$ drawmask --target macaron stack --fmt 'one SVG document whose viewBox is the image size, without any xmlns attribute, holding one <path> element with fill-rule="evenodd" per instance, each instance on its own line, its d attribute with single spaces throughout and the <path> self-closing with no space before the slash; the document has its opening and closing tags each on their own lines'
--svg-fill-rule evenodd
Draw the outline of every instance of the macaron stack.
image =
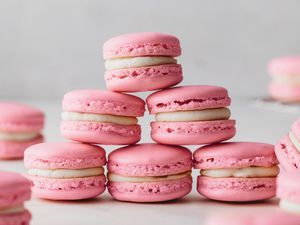
<svg viewBox="0 0 300 225">
<path fill-rule="evenodd" d="M 108 175 L 107 188 L 112 197 L 120 201 L 141 202 L 156 202 L 173 200 L 186 196 L 192 190 L 192 179 L 191 174 L 193 158 L 190 150 L 179 145 L 208 145 L 197 150 L 194 155 L 196 168 L 201 170 L 198 180 L 198 192 L 207 198 L 223 201 L 251 201 L 267 199 L 275 196 L 275 179 L 278 173 L 277 162 L 272 145 L 256 143 L 218 143 L 233 138 L 236 132 L 235 120 L 231 119 L 230 105 L 231 100 L 226 89 L 218 86 L 202 85 L 172 87 L 182 81 L 182 68 L 175 58 L 181 55 L 180 42 L 175 36 L 158 33 L 138 33 L 122 35 L 111 39 L 104 44 L 103 51 L 106 69 L 105 78 L 107 90 L 74 90 L 65 94 L 62 103 L 62 119 L 60 128 L 62 136 L 74 142 L 60 143 L 48 143 L 32 146 L 25 151 L 25 165 L 34 184 L 34 193 L 37 197 L 55 200 L 75 200 L 96 197 L 104 191 L 106 179 L 103 168 L 106 162 L 104 149 L 94 145 L 127 145 L 110 152 L 107 163 Z M 137 144 L 140 140 L 142 130 L 137 118 L 143 116 L 145 111 L 145 101 L 138 97 L 120 92 L 136 92 L 158 90 L 147 97 L 146 102 L 150 114 L 155 115 L 155 121 L 151 122 L 151 137 L 155 143 Z"/>
</svg>

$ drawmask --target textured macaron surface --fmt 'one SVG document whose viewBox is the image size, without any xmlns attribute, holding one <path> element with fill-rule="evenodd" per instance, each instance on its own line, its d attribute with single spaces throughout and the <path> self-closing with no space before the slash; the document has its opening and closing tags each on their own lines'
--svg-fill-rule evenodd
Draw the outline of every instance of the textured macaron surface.
<svg viewBox="0 0 300 225">
<path fill-rule="evenodd" d="M 44 113 L 39 110 L 27 105 L 19 104 L 21 103 L 5 102 L 0 102 L 0 131 L 19 132 L 34 131 L 42 129 L 44 125 Z"/>
<path fill-rule="evenodd" d="M 272 59 L 269 63 L 268 66 L 268 71 L 270 74 L 283 75 L 292 74 L 296 74 L 294 75 L 300 74 L 300 56 L 284 56 L 286 57 L 281 57 Z"/>
<path fill-rule="evenodd" d="M 0 214 L 0 225 L 30 225 L 30 221 L 32 217 L 30 212 L 27 210 L 23 211 L 25 212 L 14 213 L 6 214 Z"/>
<path fill-rule="evenodd" d="M 25 166 L 28 168 L 51 169 L 79 169 L 97 167 L 105 165 L 106 161 L 104 149 L 98 146 L 89 145 L 80 143 L 70 142 L 61 143 L 57 142 L 58 143 L 44 143 L 36 145 L 31 146 L 25 151 L 24 160 Z"/>
<path fill-rule="evenodd" d="M 145 102 L 141 99 L 135 96 L 126 94 L 118 93 L 110 91 L 102 90 L 89 90 L 77 90 L 69 92 L 64 95 L 63 102 L 63 107 L 62 105 L 64 111 L 70 111 L 87 113 L 104 114 L 120 115 L 125 116 L 130 116 L 134 117 L 143 116 L 145 111 Z"/>
<path fill-rule="evenodd" d="M 226 89 L 222 87 L 215 86 L 201 85 L 195 85 L 193 86 L 184 86 L 171 88 L 159 91 L 152 94 L 146 100 L 148 108 L 151 114 L 162 112 L 169 112 L 187 110 L 198 110 L 210 108 L 219 108 L 229 106 L 231 102 L 231 100 Z"/>
<path fill-rule="evenodd" d="M 180 55 L 181 51 L 179 39 L 174 36 L 166 34 L 151 32 L 147 32 L 143 33 L 135 33 L 125 34 L 118 36 L 112 38 L 105 42 L 103 48 L 103 55 L 104 59 L 113 58 L 127 57 L 146 56 L 170 56 L 175 57 Z"/>
<path fill-rule="evenodd" d="M 118 174 L 126 176 L 161 176 L 181 173 L 187 171 L 191 170 L 192 164 L 192 155 L 190 151 L 186 148 L 178 146 L 172 146 L 157 144 L 139 144 L 118 149 L 110 153 L 108 157 L 108 168 L 109 172 Z"/>
<path fill-rule="evenodd" d="M 21 175 L 13 172 L 8 172 L 0 171 L 0 180 L 1 178 L 0 187 L 0 208 L 3 208 L 17 205 L 21 204 L 25 201 L 30 199 L 31 193 L 31 187 L 32 183 L 27 179 Z"/>
<path fill-rule="evenodd" d="M 227 143 L 220 143 L 202 147 L 198 149 L 194 152 L 195 168 L 202 169 L 227 168 L 238 168 L 254 166 L 270 167 L 271 166 L 278 163 L 274 150 L 274 146 L 270 144 L 251 142 L 229 142 Z"/>
</svg>

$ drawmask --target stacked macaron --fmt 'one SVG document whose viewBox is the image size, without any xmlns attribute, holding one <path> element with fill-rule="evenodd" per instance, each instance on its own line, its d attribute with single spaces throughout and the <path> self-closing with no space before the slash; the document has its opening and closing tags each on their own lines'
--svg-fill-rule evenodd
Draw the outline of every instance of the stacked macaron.
<svg viewBox="0 0 300 225">
<path fill-rule="evenodd" d="M 23 158 L 24 152 L 26 148 L 34 144 L 38 143 L 43 142 L 43 136 L 41 132 L 43 128 L 44 124 L 44 115 L 41 111 L 30 106 L 24 105 L 19 103 L 7 102 L 0 102 L 0 159 L 18 159 Z"/>
<path fill-rule="evenodd" d="M 159 33 L 134 33 L 117 36 L 106 41 L 103 47 L 103 56 L 105 60 L 105 69 L 106 67 L 105 77 L 106 85 L 109 90 L 121 92 L 131 92 L 155 90 L 169 87 L 177 84 L 182 81 L 182 70 L 181 66 L 174 57 L 180 56 L 181 52 L 180 42 L 175 36 Z"/>
<path fill-rule="evenodd" d="M 274 150 L 274 146 L 269 144 L 250 142 L 229 142 L 205 146 L 198 149 L 194 152 L 195 168 L 200 169 L 200 176 L 198 176 L 197 189 L 199 193 L 208 198 L 216 200 L 233 202 L 254 201 L 267 199 L 275 196 L 276 192 L 276 178 L 279 172 L 278 162 Z"/>
<path fill-rule="evenodd" d="M 284 102 L 300 102 L 300 56 L 287 56 L 285 57 L 281 57 L 273 59 L 269 62 L 268 71 L 272 78 L 272 80 L 269 86 L 269 93 L 271 97 L 279 101 Z"/>
</svg>

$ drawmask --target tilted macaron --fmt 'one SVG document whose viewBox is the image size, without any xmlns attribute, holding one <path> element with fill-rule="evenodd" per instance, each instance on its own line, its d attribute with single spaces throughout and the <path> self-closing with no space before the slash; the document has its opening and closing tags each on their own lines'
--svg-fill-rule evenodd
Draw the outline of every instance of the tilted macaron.
<svg viewBox="0 0 300 225">
<path fill-rule="evenodd" d="M 300 171 L 300 118 L 293 123 L 293 124 L 290 132 L 282 137 L 280 141 L 276 144 L 275 148 L 275 152 L 280 164 L 280 165 L 284 170 L 293 172 Z"/>
<path fill-rule="evenodd" d="M 133 33 L 122 35 L 112 38 L 105 42 L 103 49 L 103 55 L 105 60 L 105 66 L 106 70 L 105 75 L 106 85 L 109 90 L 124 92 L 131 92 L 155 90 L 169 87 L 177 84 L 182 81 L 182 69 L 180 64 L 177 64 L 177 60 L 174 58 L 181 54 L 180 42 L 175 36 L 159 33 Z"/>
<path fill-rule="evenodd" d="M 21 175 L 13 172 L 8 172 L 0 171 L 0 225 L 28 225 L 31 219 L 31 215 L 28 210 L 24 209 L 24 202 L 31 198 L 31 187 L 32 183 L 27 179 Z"/>
<path fill-rule="evenodd" d="M 200 169 L 200 176 L 198 176 L 197 190 L 202 195 L 210 199 L 224 201 L 240 202 L 245 201 L 254 201 L 268 199 L 274 197 L 276 192 L 276 177 L 279 172 L 278 163 L 274 151 L 274 146 L 269 144 L 250 142 L 232 142 L 228 143 L 222 143 L 201 147 L 194 152 L 194 165 L 196 169 Z"/>
<path fill-rule="evenodd" d="M 230 120 L 230 111 L 227 107 L 230 105 L 231 101 L 226 89 L 222 87 L 202 85 L 197 85 L 193 86 L 184 86 L 167 89 L 153 93 L 147 99 L 147 104 L 150 114 L 155 114 L 156 121 L 151 123 L 151 136 L 154 141 L 164 144 L 180 145 L 207 144 L 223 141 L 233 137 L 236 131 L 235 126 L 235 120 Z"/>
<path fill-rule="evenodd" d="M 24 160 L 25 166 L 28 170 L 29 178 L 34 182 L 33 191 L 35 196 L 40 198 L 56 200 L 74 200 L 92 198 L 101 194 L 105 189 L 106 180 L 103 167 L 106 163 L 105 151 L 100 147 L 91 145 L 72 142 L 67 142 L 63 143 L 43 143 L 29 147 L 25 152 Z"/>
<path fill-rule="evenodd" d="M 115 199 L 123 201 L 140 202 L 155 202 L 166 201 L 181 198 L 188 194 L 192 188 L 192 179 L 191 175 L 192 163 L 192 154 L 188 149 L 178 146 L 171 146 L 156 144 L 141 144 L 120 148 L 110 153 L 108 157 L 108 190 Z"/>
<path fill-rule="evenodd" d="M 278 177 L 277 184 L 277 197 L 280 198 L 280 208 L 288 212 L 296 213 L 300 215 L 300 188 L 299 190 L 300 184 L 300 176 L 299 172 L 292 172 L 282 171 Z"/>
<path fill-rule="evenodd" d="M 124 144 L 133 144 L 139 141 L 141 137 L 141 129 L 136 117 L 144 116 L 145 106 L 145 102 L 141 99 L 135 96 L 103 90 L 76 90 L 66 93 L 63 99 L 63 109 L 61 127 L 61 134 L 66 138 L 76 141 L 90 143 L 119 145 Z"/>
<path fill-rule="evenodd" d="M 300 56 L 288 56 L 282 57 L 272 59 L 269 63 L 268 67 L 268 71 L 272 78 L 272 80 L 269 86 L 269 92 L 271 97 L 280 101 L 285 102 L 296 102 L 300 101 Z"/>
<path fill-rule="evenodd" d="M 44 115 L 41 111 L 30 106 L 18 103 L 8 102 L 0 102 L 0 159 L 14 159 L 23 158 L 24 152 L 26 148 L 33 144 L 43 142 L 43 137 L 41 133 L 42 129 L 44 125 Z"/>
</svg>

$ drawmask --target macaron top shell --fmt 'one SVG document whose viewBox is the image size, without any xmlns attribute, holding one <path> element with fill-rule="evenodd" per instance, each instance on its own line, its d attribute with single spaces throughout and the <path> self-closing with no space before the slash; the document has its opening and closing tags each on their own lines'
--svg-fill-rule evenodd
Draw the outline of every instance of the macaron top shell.
<svg viewBox="0 0 300 225">
<path fill-rule="evenodd" d="M 103 90 L 85 89 L 87 90 L 76 90 L 69 92 L 64 95 L 63 102 L 63 107 L 62 105 L 64 111 L 71 111 L 87 113 L 91 113 L 108 114 L 126 116 L 136 117 L 143 116 L 145 111 L 145 102 L 141 99 L 137 97 L 132 95 Z"/>
<path fill-rule="evenodd" d="M 231 102 L 231 100 L 226 89 L 222 87 L 217 86 L 201 85 L 196 85 L 192 86 L 184 86 L 171 88 L 159 91 L 152 94 L 146 99 L 147 105 L 151 115 L 160 112 L 167 112 L 187 110 L 199 110 L 209 108 L 219 108 L 229 106 Z"/>
<path fill-rule="evenodd" d="M 220 143 L 207 146 L 201 147 L 194 152 L 195 168 L 202 169 L 230 168 L 238 168 L 254 166 L 269 167 L 279 163 L 274 152 L 274 146 L 270 144 L 251 142 L 229 142 L 227 143 Z"/>
<path fill-rule="evenodd" d="M 124 175 L 135 176 L 161 176 L 171 174 L 175 174 L 191 170 L 192 166 L 192 153 L 186 148 L 179 146 L 173 146 L 157 144 L 141 144 L 120 148 L 110 153 L 108 157 L 108 167 L 110 172 L 116 173 Z"/>
<path fill-rule="evenodd" d="M 23 176 L 17 173 L 11 172 L 0 171 L 0 180 L 1 178 L 0 187 L 0 208 L 6 207 L 12 205 L 10 204 L 14 204 L 14 201 L 17 201 L 17 197 L 20 193 L 24 193 L 24 195 L 27 198 L 22 200 L 28 200 L 30 197 L 30 190 L 32 185 L 31 181 L 30 181 Z"/>
<path fill-rule="evenodd" d="M 268 72 L 272 75 L 279 75 L 296 74 L 294 75 L 300 74 L 300 56 L 284 56 L 286 57 L 281 57 L 272 59 L 269 63 L 268 66 Z"/>
<path fill-rule="evenodd" d="M 18 103 L 8 102 L 0 102 L 0 130 L 14 132 L 14 131 L 18 132 L 27 131 L 34 131 L 42 129 L 44 125 L 44 113 L 37 109 L 30 106 Z"/>
<path fill-rule="evenodd" d="M 80 169 L 97 167 L 102 166 L 106 164 L 105 152 L 104 149 L 98 146 L 79 143 L 73 142 L 55 142 L 51 143 L 43 143 L 31 146 L 25 152 L 24 161 L 26 168 L 52 169 Z"/>
<path fill-rule="evenodd" d="M 112 38 L 105 42 L 103 48 L 103 55 L 104 59 L 113 58 L 125 57 L 148 56 L 170 56 L 175 57 L 181 54 L 180 42 L 176 37 L 171 35 L 153 32 L 146 32 L 144 33 L 135 33 L 125 34 L 118 36 Z"/>
</svg>

